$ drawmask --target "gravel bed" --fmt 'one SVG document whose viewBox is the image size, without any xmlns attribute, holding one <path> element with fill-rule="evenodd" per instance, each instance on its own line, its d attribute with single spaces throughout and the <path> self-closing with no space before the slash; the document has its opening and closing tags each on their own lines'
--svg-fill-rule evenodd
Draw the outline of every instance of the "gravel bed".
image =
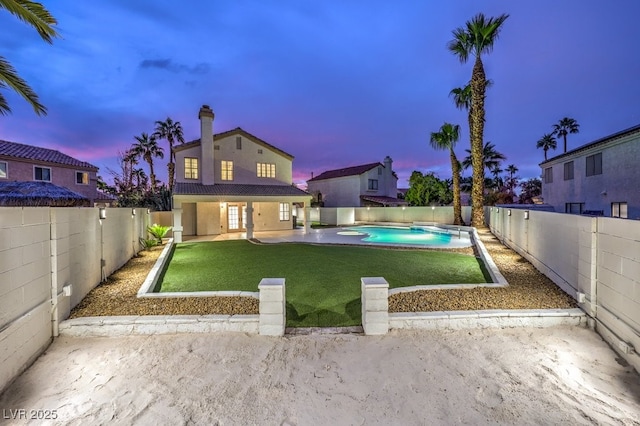
<svg viewBox="0 0 640 426">
<path fill-rule="evenodd" d="M 577 307 L 575 301 L 518 254 L 500 243 L 487 229 L 477 231 L 480 237 L 498 267 L 509 283 L 509 287 L 499 288 L 484 288 L 445 290 L 424 290 L 407 293 L 398 293 L 389 297 L 389 312 L 416 312 L 462 310 L 507 309 L 560 309 Z M 94 289 L 72 310 L 70 318 L 94 316 L 151 315 L 258 314 L 259 301 L 251 297 L 205 297 L 157 299 L 137 298 L 137 292 L 161 252 L 162 247 L 157 247 L 150 251 L 143 251 L 105 281 Z M 455 251 L 471 254 L 471 249 Z"/>
</svg>

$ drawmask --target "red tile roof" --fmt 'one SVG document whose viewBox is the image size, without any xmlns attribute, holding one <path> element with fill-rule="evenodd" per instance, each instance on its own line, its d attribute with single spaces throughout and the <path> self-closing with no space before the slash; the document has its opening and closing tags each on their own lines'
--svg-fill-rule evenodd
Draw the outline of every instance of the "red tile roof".
<svg viewBox="0 0 640 426">
<path fill-rule="evenodd" d="M 359 175 L 364 173 L 378 166 L 382 166 L 382 164 L 378 162 L 361 165 L 339 169 L 326 171 L 317 176 L 310 179 L 307 182 L 329 179 L 351 176 Z"/>
<path fill-rule="evenodd" d="M 408 205 L 408 203 L 404 200 L 391 197 L 383 196 L 375 196 L 361 195 L 360 197 L 362 200 L 380 204 L 384 206 L 399 206 Z"/>
<path fill-rule="evenodd" d="M 87 162 L 81 161 L 55 150 L 1 140 L 0 141 L 0 157 L 10 157 L 22 159 L 38 161 L 57 164 L 96 170 L 99 168 Z"/>
</svg>

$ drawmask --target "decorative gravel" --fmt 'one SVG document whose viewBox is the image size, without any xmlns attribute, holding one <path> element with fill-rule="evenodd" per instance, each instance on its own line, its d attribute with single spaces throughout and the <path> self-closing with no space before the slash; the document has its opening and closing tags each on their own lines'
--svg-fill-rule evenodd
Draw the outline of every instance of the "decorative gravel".
<svg viewBox="0 0 640 426">
<path fill-rule="evenodd" d="M 572 308 L 577 306 L 573 299 L 561 290 L 549 279 L 538 271 L 527 261 L 518 254 L 501 244 L 488 230 L 477 230 L 480 237 L 498 267 L 509 283 L 509 287 L 499 288 L 483 288 L 444 290 L 425 290 L 406 293 L 398 293 L 389 297 L 389 312 L 412 312 L 499 309 L 557 309 Z M 202 297 L 180 298 L 137 298 L 138 291 L 161 251 L 162 247 L 157 247 L 150 251 L 143 251 L 105 281 L 94 289 L 72 310 L 70 318 L 94 316 L 151 315 L 258 314 L 259 302 L 255 297 Z"/>
</svg>

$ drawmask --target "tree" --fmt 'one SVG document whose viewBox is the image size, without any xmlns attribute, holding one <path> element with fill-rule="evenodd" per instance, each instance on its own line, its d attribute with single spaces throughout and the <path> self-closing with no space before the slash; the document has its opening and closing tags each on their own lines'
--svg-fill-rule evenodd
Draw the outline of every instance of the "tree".
<svg viewBox="0 0 640 426">
<path fill-rule="evenodd" d="M 153 136 L 149 136 L 148 134 L 143 132 L 140 136 L 134 136 L 137 142 L 133 144 L 132 149 L 135 153 L 145 161 L 146 161 L 149 166 L 150 171 L 151 191 L 155 190 L 157 183 L 153 165 L 153 158 L 157 157 L 162 158 L 164 157 L 163 149 L 158 145 L 156 140 Z"/>
<path fill-rule="evenodd" d="M 170 156 L 168 166 L 168 178 L 169 190 L 172 191 L 174 186 L 175 164 L 175 155 L 173 147 L 176 142 L 182 144 L 184 143 L 183 130 L 180 122 L 173 122 L 172 118 L 167 117 L 166 121 L 155 121 L 156 126 L 153 135 L 156 139 L 163 139 L 168 141 Z"/>
<path fill-rule="evenodd" d="M 431 147 L 437 150 L 449 150 L 452 172 L 453 199 L 454 215 L 454 225 L 465 225 L 461 213 L 460 184 L 460 164 L 454 152 L 454 148 L 459 138 L 459 125 L 445 122 L 440 128 L 440 132 L 432 132 L 430 138 L 430 143 Z"/>
<path fill-rule="evenodd" d="M 546 162 L 547 160 L 547 152 L 550 148 L 551 149 L 555 150 L 557 146 L 556 140 L 553 134 L 553 133 L 549 134 L 545 134 L 542 138 L 537 141 L 537 143 L 536 147 L 538 148 L 542 148 L 544 152 L 544 158 Z"/>
<path fill-rule="evenodd" d="M 488 141 L 483 145 L 482 156 L 482 161 L 485 169 L 490 170 L 495 167 L 500 165 L 501 161 L 506 159 L 505 155 L 497 151 L 494 144 Z M 468 155 L 464 159 L 462 163 L 463 167 L 466 169 L 472 166 L 472 156 L 470 150 L 466 149 Z"/>
<path fill-rule="evenodd" d="M 514 188 L 517 186 L 517 176 L 513 176 L 518 172 L 518 168 L 513 164 L 509 164 L 506 169 L 507 173 L 509 173 L 509 177 L 507 180 L 507 186 L 508 186 L 512 196 L 512 198 L 515 194 Z"/>
<path fill-rule="evenodd" d="M 533 198 L 541 195 L 542 191 L 542 181 L 538 178 L 532 178 L 520 183 L 521 193 L 519 199 L 519 204 L 533 204 Z"/>
<path fill-rule="evenodd" d="M 554 130 L 553 131 L 554 135 L 562 136 L 564 141 L 564 152 L 567 153 L 567 134 L 570 133 L 572 134 L 579 133 L 579 125 L 574 118 L 563 117 L 558 123 L 553 125 Z"/>
<path fill-rule="evenodd" d="M 504 185 L 503 179 L 499 176 L 503 171 L 497 163 L 490 168 L 490 172 L 493 176 L 492 180 L 491 185 L 494 190 L 500 190 Z"/>
<path fill-rule="evenodd" d="M 54 37 L 60 37 L 54 27 L 58 22 L 43 5 L 39 3 L 27 0 L 0 0 L 0 9 L 4 9 L 35 29 L 43 40 L 51 45 Z M 40 103 L 37 95 L 24 79 L 19 76 L 16 70 L 4 57 L 0 56 L 0 90 L 9 87 L 25 99 L 33 108 L 37 115 L 46 115 L 47 111 L 45 106 Z M 6 115 L 12 112 L 5 97 L 0 92 L 0 115 Z"/>
<path fill-rule="evenodd" d="M 439 179 L 432 172 L 424 174 L 418 171 L 414 171 L 411 175 L 409 181 L 410 186 L 406 193 L 405 200 L 413 206 L 423 206 L 439 204 L 440 205 L 445 205 L 452 202 L 452 193 L 446 182 Z"/>
<path fill-rule="evenodd" d="M 471 152 L 473 172 L 472 205 L 472 226 L 479 227 L 485 227 L 483 203 L 484 193 L 484 168 L 482 155 L 485 114 L 484 104 L 487 81 L 481 56 L 491 52 L 494 44 L 498 37 L 502 26 L 509 15 L 503 14 L 495 18 L 486 18 L 483 13 L 479 13 L 466 23 L 465 27 L 459 27 L 453 31 L 453 39 L 448 44 L 448 48 L 462 63 L 466 63 L 471 55 L 475 56 L 470 85 L 471 89 L 471 106 L 470 110 L 471 120 Z"/>
</svg>

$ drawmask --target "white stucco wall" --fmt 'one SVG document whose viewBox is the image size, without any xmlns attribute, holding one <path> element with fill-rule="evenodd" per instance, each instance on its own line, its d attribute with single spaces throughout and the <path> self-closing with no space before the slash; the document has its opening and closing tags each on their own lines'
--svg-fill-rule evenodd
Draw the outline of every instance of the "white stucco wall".
<svg viewBox="0 0 640 426">
<path fill-rule="evenodd" d="M 345 177 L 308 182 L 307 192 L 314 194 L 318 192 L 322 193 L 322 198 L 325 207 L 355 207 L 360 206 L 360 197 L 361 183 L 360 176 L 348 176 Z"/>
<path fill-rule="evenodd" d="M 628 202 L 628 218 L 635 219 L 640 219 L 640 168 L 637 163 L 640 156 L 640 132 L 632 134 L 610 142 L 550 161 L 542 165 L 542 172 L 544 176 L 544 169 L 551 167 L 553 175 L 553 183 L 543 183 L 542 196 L 545 203 L 553 206 L 557 212 L 565 212 L 565 203 L 584 203 L 584 210 L 602 210 L 605 216 L 611 216 L 611 202 Z M 586 177 L 586 157 L 602 152 L 602 174 Z M 572 160 L 574 164 L 574 179 L 564 181 L 564 164 Z"/>
</svg>

